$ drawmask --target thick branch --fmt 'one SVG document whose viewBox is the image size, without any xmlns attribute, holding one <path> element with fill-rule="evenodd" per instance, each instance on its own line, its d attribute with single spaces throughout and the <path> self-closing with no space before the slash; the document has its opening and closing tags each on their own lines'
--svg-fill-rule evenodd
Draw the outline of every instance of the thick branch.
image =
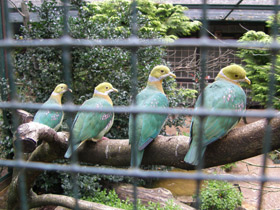
<svg viewBox="0 0 280 210">
<path fill-rule="evenodd" d="M 262 153 L 264 135 L 266 126 L 266 120 L 260 120 L 245 126 L 233 129 L 227 136 L 220 140 L 215 142 L 207 147 L 204 160 L 205 162 L 205 167 L 209 167 L 226 164 L 258 155 Z M 173 136 L 171 137 L 159 137 L 146 149 L 142 163 L 145 165 L 161 165 L 172 166 L 184 169 L 193 169 L 193 167 L 183 162 L 184 157 L 188 150 L 189 142 L 189 138 L 184 136 Z M 130 147 L 128 144 L 128 140 L 114 140 L 104 141 L 96 143 L 88 141 L 79 149 L 79 158 L 81 161 L 115 166 L 128 166 L 130 159 Z M 280 148 L 280 143 L 279 139 L 280 131 L 280 119 L 276 118 L 271 121 L 272 133 L 271 146 L 271 150 Z"/>
<path fill-rule="evenodd" d="M 213 143 L 208 146 L 205 155 L 205 167 L 211 167 L 237 161 L 258 155 L 262 153 L 263 142 L 266 125 L 266 120 L 260 120 L 253 123 L 234 129 L 225 137 L 220 140 Z M 183 162 L 184 157 L 188 150 L 189 142 L 189 138 L 185 136 L 173 136 L 167 137 L 159 136 L 146 148 L 142 164 L 147 165 L 161 165 L 172 166 L 184 169 L 193 169 L 193 167 Z M 130 146 L 127 139 L 125 140 L 119 140 L 103 140 L 96 143 L 89 140 L 82 144 L 78 150 L 78 154 L 80 162 L 86 162 L 94 164 L 117 166 L 129 166 L 130 162 Z M 45 154 L 49 152 L 54 155 L 54 158 L 62 158 L 67 146 L 68 141 L 66 141 L 67 138 L 63 136 L 58 137 L 55 132 L 46 132 L 42 129 L 38 128 L 39 125 L 35 125 L 38 130 L 40 139 L 44 139 L 41 136 L 43 135 L 45 140 L 47 140 L 51 148 L 42 155 L 37 151 L 37 155 L 33 154 L 31 160 L 41 161 L 46 162 L 46 158 Z M 278 138 L 280 134 L 280 118 L 271 119 L 271 129 L 272 133 L 271 144 L 271 150 L 280 148 L 280 142 Z M 34 128 L 29 124 L 23 124 L 22 126 L 30 125 L 29 128 Z M 49 162 L 52 158 L 49 157 Z M 40 158 L 36 157 L 40 155 Z"/>
<path fill-rule="evenodd" d="M 45 194 L 43 195 L 33 195 L 30 200 L 29 205 L 30 208 L 34 208 L 43 206 L 52 205 L 62 206 L 67 208 L 74 209 L 76 205 L 76 200 L 73 198 L 67 196 L 61 195 L 49 194 Z M 122 209 L 112 207 L 97 203 L 82 200 L 78 200 L 78 205 L 80 210 L 88 210 L 92 209 L 97 210 L 105 210 L 103 209 L 110 210 L 120 210 Z"/>
</svg>

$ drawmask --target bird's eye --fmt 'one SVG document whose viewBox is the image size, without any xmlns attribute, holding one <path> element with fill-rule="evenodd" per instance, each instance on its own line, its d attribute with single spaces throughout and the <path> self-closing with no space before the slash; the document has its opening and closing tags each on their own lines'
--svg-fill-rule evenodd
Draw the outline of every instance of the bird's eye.
<svg viewBox="0 0 280 210">
<path fill-rule="evenodd" d="M 161 73 L 164 73 L 164 70 L 161 70 Z"/>
<path fill-rule="evenodd" d="M 108 85 L 107 87 L 106 85 L 106 89 L 109 89 Z"/>
<path fill-rule="evenodd" d="M 238 78 L 238 75 L 235 75 L 235 78 Z"/>
</svg>

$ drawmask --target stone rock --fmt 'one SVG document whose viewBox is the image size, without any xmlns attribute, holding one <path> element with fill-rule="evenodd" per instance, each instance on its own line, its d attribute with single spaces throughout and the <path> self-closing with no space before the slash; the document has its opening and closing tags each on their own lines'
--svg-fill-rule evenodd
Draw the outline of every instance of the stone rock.
<svg viewBox="0 0 280 210">
<path fill-rule="evenodd" d="M 137 187 L 137 199 L 141 200 L 141 203 L 147 206 L 149 202 L 159 203 L 162 207 L 166 206 L 166 203 L 171 200 L 172 200 L 174 204 L 179 205 L 182 209 L 183 210 L 194 210 L 194 208 L 184 204 L 179 201 L 175 199 L 170 191 L 164 188 L 151 188 Z M 133 189 L 133 185 L 125 184 L 114 187 L 116 188 L 115 189 L 115 190 L 118 195 L 120 199 L 125 200 L 129 199 L 132 203 L 134 201 L 133 197 L 134 193 Z"/>
</svg>

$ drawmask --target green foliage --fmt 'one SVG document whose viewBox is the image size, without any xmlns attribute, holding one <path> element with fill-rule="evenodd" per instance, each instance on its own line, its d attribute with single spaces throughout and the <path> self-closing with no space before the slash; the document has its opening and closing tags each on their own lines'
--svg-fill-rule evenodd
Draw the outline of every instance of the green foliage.
<svg viewBox="0 0 280 210">
<path fill-rule="evenodd" d="M 142 179 L 138 179 L 136 180 L 130 177 L 123 176 L 109 175 L 103 175 L 83 174 L 76 174 L 75 177 L 78 188 L 79 193 L 78 196 L 79 198 L 92 197 L 98 192 L 102 189 L 111 189 L 114 184 L 124 183 L 128 183 L 131 184 L 135 182 L 138 185 L 144 185 L 146 184 L 144 180 Z M 66 173 L 61 173 L 57 176 L 59 177 L 64 194 L 69 196 L 73 196 L 74 176 Z"/>
<path fill-rule="evenodd" d="M 227 172 L 230 172 L 233 168 L 237 167 L 235 162 L 233 163 L 229 163 L 222 166 L 220 167 Z"/>
<path fill-rule="evenodd" d="M 250 95 L 254 101 L 256 101 L 265 106 L 268 101 L 268 94 L 271 70 L 272 66 L 272 59 L 271 61 L 272 56 L 271 52 L 267 49 L 239 49 L 238 54 L 242 61 L 246 63 L 245 68 L 246 69 L 248 78 L 252 81 L 251 85 L 246 86 L 252 90 Z M 268 35 L 263 32 L 249 31 L 241 37 L 239 41 L 242 42 L 254 41 L 267 44 L 272 42 L 272 38 Z M 273 101 L 274 108 L 279 109 L 280 107 L 280 57 L 278 54 L 276 57 L 275 73 L 274 75 L 276 85 L 275 86 L 275 93 Z"/>
<path fill-rule="evenodd" d="M 79 197 L 87 197 L 94 196 L 95 194 L 102 186 L 99 182 L 101 181 L 101 177 L 96 175 L 90 175 L 82 174 L 78 174 L 72 177 L 70 174 L 63 173 L 61 174 L 63 178 L 62 181 L 62 185 L 61 185 L 64 191 L 64 194 L 70 196 L 75 196 L 73 188 L 74 184 L 72 183 L 76 182 L 78 184 L 79 188 L 78 198 Z M 75 180 L 71 179 L 74 178 Z"/>
<path fill-rule="evenodd" d="M 104 191 L 98 190 L 94 196 L 95 197 L 85 197 L 82 199 L 93 202 L 101 203 L 105 205 L 126 210 L 133 210 L 134 208 L 134 204 L 127 199 L 125 201 L 120 199 L 114 190 L 112 190 L 108 192 L 106 190 L 102 190 Z M 139 199 L 137 202 L 137 209 L 140 210 L 178 210 L 182 209 L 178 205 L 174 204 L 172 200 L 171 200 L 167 202 L 165 207 L 161 207 L 159 203 L 155 203 L 151 202 L 148 203 L 148 206 L 143 205 Z"/>
<path fill-rule="evenodd" d="M 1 111 L 0 116 L 0 152 L 1 150 L 0 158 L 3 159 L 10 159 L 13 157 L 14 151 L 13 146 L 12 127 L 11 122 L 7 126 L 4 122 L 4 118 L 5 116 L 7 121 L 12 118 L 10 112 L 5 111 Z"/>
<path fill-rule="evenodd" d="M 184 12 L 188 8 L 178 5 L 174 6 L 171 4 L 161 4 L 155 3 L 149 0 L 137 0 L 137 4 L 138 14 L 139 17 L 137 22 L 139 29 L 138 28 L 139 33 L 138 36 L 142 37 L 142 35 L 147 33 L 151 34 L 154 33 L 158 33 L 164 37 L 169 38 L 176 39 L 177 37 L 190 35 L 193 32 L 197 31 L 201 25 L 201 22 L 197 21 L 192 21 L 187 17 L 185 16 Z M 113 30 L 120 32 L 126 31 L 127 35 L 130 35 L 130 31 L 126 27 L 129 23 L 128 17 L 131 15 L 130 6 L 130 1 L 124 0 L 107 0 L 101 4 L 97 2 L 90 3 L 83 7 L 91 21 L 97 21 L 102 23 L 106 23 L 107 21 L 118 22 L 118 26 Z"/>
<path fill-rule="evenodd" d="M 14 130 L 12 122 L 12 116 L 11 111 L 5 110 L 1 110 L 0 115 L 0 152 L 1 150 L 0 158 L 3 159 L 11 159 L 13 156 L 14 151 L 13 146 L 13 132 Z M 9 94 L 10 88 L 8 82 L 5 78 L 0 78 L 1 97 L 0 101 L 7 99 Z"/>
<path fill-rule="evenodd" d="M 279 33 L 279 29 L 280 23 L 279 25 L 280 21 L 280 15 L 279 13 L 275 16 L 276 15 L 271 15 L 266 22 L 267 26 L 268 27 L 273 29 L 273 27 L 277 27 L 278 31 L 278 35 Z"/>
<path fill-rule="evenodd" d="M 71 59 L 73 99 L 75 104 L 81 104 L 87 99 L 91 97 L 94 89 L 100 82 L 107 81 L 113 84 L 119 91 L 120 93 L 111 95 L 114 104 L 120 106 L 126 106 L 130 104 L 131 92 L 131 51 L 127 49 L 118 47 L 114 47 L 93 46 L 91 47 L 71 47 Z M 69 35 L 75 39 L 122 39 L 130 37 L 131 33 L 131 16 L 130 1 L 113 1 L 98 2 L 83 4 L 79 1 L 78 16 L 69 18 Z M 17 81 L 24 85 L 22 87 L 24 92 L 30 96 L 36 102 L 42 102 L 46 101 L 56 84 L 63 82 L 62 50 L 59 48 L 45 47 L 35 47 L 37 48 L 18 49 L 15 54 L 15 68 Z M 172 35 L 176 36 L 189 34 L 192 31 L 198 30 L 199 23 L 195 24 L 194 22 L 186 21 L 183 12 L 183 8 L 179 6 L 157 4 L 146 0 L 139 0 L 137 23 L 139 27 L 138 34 L 139 38 L 168 38 Z M 22 32 L 21 36 L 16 36 L 17 39 L 48 39 L 59 38 L 62 36 L 63 24 L 62 8 L 58 7 L 55 0 L 45 1 L 40 8 L 29 3 L 32 12 L 38 12 L 41 21 L 35 23 L 31 22 L 28 28 L 22 27 Z M 138 91 L 145 87 L 149 73 L 154 66 L 160 64 L 166 64 L 164 59 L 165 53 L 164 48 L 160 47 L 143 47 L 137 50 L 138 64 Z M 167 84 L 172 86 L 166 91 L 172 105 L 180 104 L 188 107 L 186 98 L 194 96 L 189 91 L 181 89 L 177 90 L 175 80 L 170 79 Z M 126 138 L 128 130 L 128 114 L 117 114 L 115 118 L 114 125 L 106 137 L 113 138 Z M 175 123 L 177 125 L 182 124 L 185 120 L 180 116 Z M 153 13 L 154 10 L 157 11 L 158 16 Z M 177 97 L 173 94 L 172 91 L 176 92 Z M 162 30 L 163 24 L 166 31 Z M 188 27 L 182 26 L 188 23 Z M 22 101 L 26 98 L 21 97 Z"/>
<path fill-rule="evenodd" d="M 280 150 L 275 150 L 269 153 L 269 155 L 270 159 L 276 164 L 280 164 Z"/>
<path fill-rule="evenodd" d="M 164 88 L 169 100 L 169 106 L 172 107 L 188 107 L 191 103 L 190 99 L 196 98 L 197 90 L 181 88 L 177 88 L 175 83 L 171 80 L 167 80 Z M 178 130 L 176 131 L 180 134 L 179 126 L 185 127 L 190 125 L 186 125 L 185 120 L 186 120 L 185 116 L 179 115 L 175 115 L 177 116 L 173 118 L 169 118 L 169 120 L 164 124 L 167 126 L 173 126 Z"/>
<path fill-rule="evenodd" d="M 61 185 L 61 181 L 64 177 L 61 173 L 50 171 L 44 171 L 43 173 L 38 176 L 34 185 L 33 189 L 37 194 L 52 193 L 58 194 L 63 192 L 62 186 Z"/>
<path fill-rule="evenodd" d="M 211 180 L 206 182 L 203 186 L 204 187 L 201 191 L 200 195 L 201 203 L 201 210 L 234 210 L 236 207 L 241 206 L 243 197 L 241 192 L 229 182 L 219 181 L 215 180 Z"/>
</svg>

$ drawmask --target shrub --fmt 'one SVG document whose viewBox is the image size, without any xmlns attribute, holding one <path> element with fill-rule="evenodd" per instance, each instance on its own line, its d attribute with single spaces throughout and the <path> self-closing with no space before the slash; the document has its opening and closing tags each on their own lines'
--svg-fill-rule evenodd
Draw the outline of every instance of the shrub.
<svg viewBox="0 0 280 210">
<path fill-rule="evenodd" d="M 271 52 L 267 49 L 239 49 L 238 55 L 242 60 L 245 64 L 245 70 L 246 68 L 248 78 L 251 80 L 251 85 L 246 86 L 252 90 L 250 94 L 253 100 L 260 103 L 261 105 L 266 106 L 268 101 L 268 95 L 270 78 L 272 65 L 272 59 Z M 248 31 L 241 37 L 239 41 L 242 42 L 254 41 L 267 44 L 272 42 L 272 37 L 264 33 L 265 32 Z M 276 56 L 275 71 L 275 93 L 273 99 L 273 104 L 274 108 L 279 109 L 280 107 L 280 94 L 279 90 L 280 86 L 280 56 L 278 55 Z"/>
<path fill-rule="evenodd" d="M 128 199 L 124 201 L 119 199 L 118 196 L 114 190 L 112 190 L 108 192 L 105 190 L 102 191 L 100 189 L 95 195 L 94 197 L 87 197 L 83 199 L 93 202 L 101 203 L 112 207 L 120 208 L 126 210 L 132 210 L 135 208 L 134 207 L 133 203 L 128 200 Z M 163 207 L 158 203 L 149 202 L 147 206 L 143 205 L 139 199 L 137 202 L 137 209 L 140 210 L 181 210 L 181 206 L 174 204 L 172 200 L 170 200 L 165 204 L 167 205 Z"/>
<path fill-rule="evenodd" d="M 222 181 L 210 180 L 205 183 L 203 187 L 204 187 L 201 191 L 200 195 L 201 203 L 201 210 L 234 210 L 236 207 L 241 206 L 243 197 L 241 192 L 235 187 L 230 183 Z"/>
</svg>

